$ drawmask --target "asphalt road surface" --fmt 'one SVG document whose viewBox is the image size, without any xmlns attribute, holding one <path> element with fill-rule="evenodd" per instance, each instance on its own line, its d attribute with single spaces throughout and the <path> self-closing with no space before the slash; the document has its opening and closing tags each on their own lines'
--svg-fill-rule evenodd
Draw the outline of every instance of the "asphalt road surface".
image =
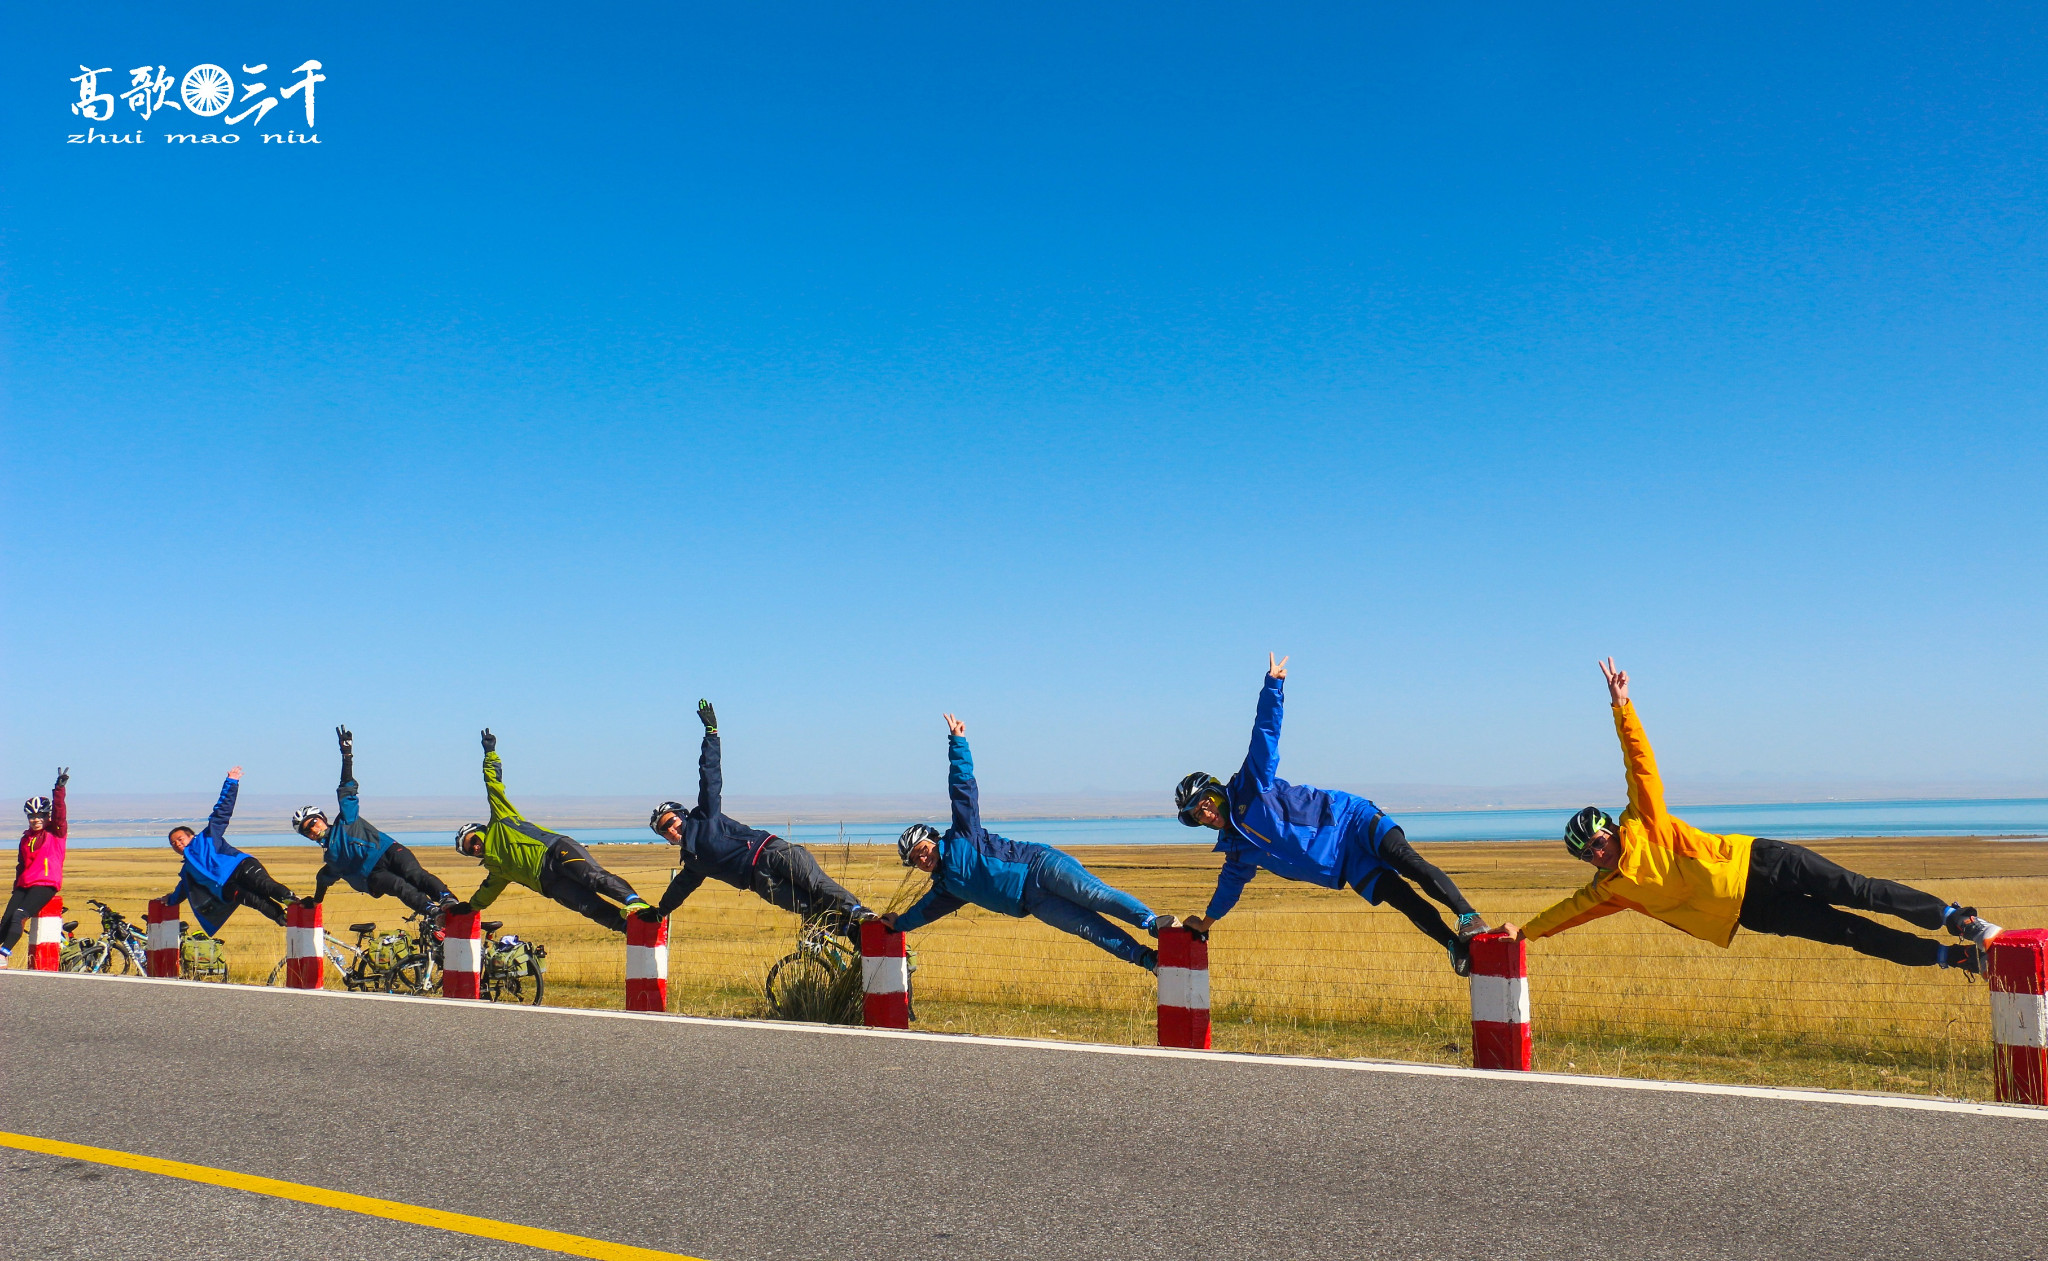
<svg viewBox="0 0 2048 1261">
<path fill-rule="evenodd" d="M 2048 1120 L 1192 1058 L 1109 1055 L 1049 1047 L 863 1037 L 805 1029 L 651 1020 L 16 973 L 0 978 L 0 1129 L 174 1159 L 722 1261 L 878 1258 L 1455 1258 L 2042 1257 L 2048 1252 Z M 533 1258 L 535 1250 L 101 1166 L 0 1148 L 0 1257 Z"/>
</svg>

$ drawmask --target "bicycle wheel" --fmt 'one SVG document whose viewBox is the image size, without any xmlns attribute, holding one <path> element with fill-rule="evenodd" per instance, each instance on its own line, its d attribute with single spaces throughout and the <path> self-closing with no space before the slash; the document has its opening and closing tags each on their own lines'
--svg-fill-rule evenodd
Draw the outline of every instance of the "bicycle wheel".
<svg viewBox="0 0 2048 1261">
<path fill-rule="evenodd" d="M 771 1011 L 782 1019 L 821 1022 L 829 1022 L 834 1007 L 833 992 L 841 974 L 818 955 L 806 952 L 796 952 L 781 959 L 771 968 L 763 986 Z"/>
<path fill-rule="evenodd" d="M 397 994 L 424 994 L 433 992 L 434 985 L 430 960 L 425 955 L 415 954 L 402 960 L 382 977 L 382 987 L 385 992 Z"/>
<path fill-rule="evenodd" d="M 487 974 L 484 995 L 487 1000 L 539 1005 L 544 994 L 544 975 L 540 972 L 536 961 L 529 957 L 516 966 L 502 967 Z"/>
</svg>

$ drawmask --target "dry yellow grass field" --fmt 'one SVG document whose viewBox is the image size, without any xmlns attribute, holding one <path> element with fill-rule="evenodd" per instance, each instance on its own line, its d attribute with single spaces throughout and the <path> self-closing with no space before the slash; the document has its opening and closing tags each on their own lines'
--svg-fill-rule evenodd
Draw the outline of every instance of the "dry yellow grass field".
<svg viewBox="0 0 2048 1261">
<path fill-rule="evenodd" d="M 1537 1067 L 1562 1071 L 1891 1090 L 1984 1099 L 1991 1092 L 1986 991 L 1951 970 L 1904 969 L 1825 946 L 1741 933 L 1729 951 L 1702 944 L 1646 918 L 1624 913 L 1529 948 Z M 1461 1063 L 1470 1057 L 1467 991 L 1439 951 L 1395 913 L 1354 896 L 1260 876 L 1211 939 L 1214 1041 L 1218 1049 Z M 970 908 L 912 935 L 920 1028 L 1139 1044 L 1153 1042 L 1153 978 L 1043 924 Z M 671 1010 L 702 1015 L 762 1016 L 764 972 L 792 947 L 796 921 L 750 895 L 710 882 L 673 919 L 671 931 Z M 1842 864 L 1971 904 L 2007 927 L 2048 925 L 2048 842 L 1890 839 L 1819 842 L 1813 847 Z M 549 946 L 549 1004 L 623 1006 L 623 940 L 524 889 L 513 889 L 489 911 L 512 931 Z M 1581 884 L 1588 871 L 1549 842 L 1418 845 L 1453 877 L 1490 922 L 1525 919 Z M 1156 908 L 1186 915 L 1204 907 L 1219 859 L 1202 846 L 1103 846 L 1073 850 L 1086 865 Z M 74 850 L 67 874 L 67 916 L 96 932 L 85 898 L 98 897 L 139 921 L 145 902 L 175 882 L 175 856 L 164 850 Z M 813 847 L 825 868 L 876 907 L 907 904 L 927 879 L 898 867 L 892 846 Z M 261 983 L 283 951 L 283 931 L 245 909 L 224 930 L 233 982 Z M 601 861 L 652 899 L 666 886 L 672 851 L 655 845 L 593 846 Z M 335 887 L 325 907 L 330 931 L 361 919 L 395 927 L 404 908 Z M 287 886 L 309 891 L 319 852 L 308 844 L 252 849 Z M 481 871 L 446 847 L 416 851 L 460 896 L 474 890 Z"/>
</svg>

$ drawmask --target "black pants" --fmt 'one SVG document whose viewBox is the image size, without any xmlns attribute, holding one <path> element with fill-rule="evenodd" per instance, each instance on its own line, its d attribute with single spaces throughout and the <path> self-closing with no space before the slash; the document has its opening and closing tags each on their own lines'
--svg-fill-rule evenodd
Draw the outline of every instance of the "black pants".
<svg viewBox="0 0 2048 1261">
<path fill-rule="evenodd" d="M 285 923 L 285 911 L 280 904 L 294 901 L 294 894 L 272 878 L 258 859 L 246 857 L 223 887 L 224 900 L 231 904 L 239 904 L 255 910 L 281 925 Z"/>
<path fill-rule="evenodd" d="M 420 865 L 414 854 L 402 843 L 392 843 L 366 878 L 367 890 L 371 896 L 394 896 L 414 912 L 424 914 L 451 895 L 448 887 Z"/>
<path fill-rule="evenodd" d="M 7 903 L 4 918 L 4 928 L 0 928 L 0 947 L 11 952 L 19 941 L 29 920 L 35 917 L 59 890 L 49 886 L 32 886 L 14 889 Z"/>
<path fill-rule="evenodd" d="M 1755 932 L 1807 939 L 1841 946 L 1907 966 L 1933 966 L 1938 962 L 1940 943 L 1879 924 L 1839 908 L 1848 907 L 1892 915 L 1931 931 L 1943 927 L 1947 904 L 1934 896 L 1891 881 L 1867 877 L 1848 870 L 1803 847 L 1760 837 L 1753 846 L 1749 877 L 1739 917 L 1740 926 Z"/>
<path fill-rule="evenodd" d="M 602 868 L 581 843 L 569 838 L 561 838 L 549 846 L 541 867 L 540 878 L 543 895 L 616 932 L 625 932 L 625 921 L 620 911 L 604 898 L 623 904 L 640 899 L 627 882 Z"/>
<path fill-rule="evenodd" d="M 861 905 L 858 899 L 825 873 L 808 849 L 775 836 L 764 842 L 754 864 L 751 887 L 759 896 L 779 908 L 796 913 L 807 920 L 820 919 L 832 930 L 852 938 L 852 913 Z"/>
<path fill-rule="evenodd" d="M 1429 904 L 1403 877 L 1414 880 L 1432 897 L 1461 916 L 1472 913 L 1473 908 L 1446 874 L 1415 852 L 1399 826 L 1394 826 L 1380 839 L 1379 854 L 1392 870 L 1380 873 L 1375 890 L 1381 899 L 1401 912 L 1420 930 L 1440 945 L 1447 945 L 1457 936 L 1437 909 Z"/>
</svg>

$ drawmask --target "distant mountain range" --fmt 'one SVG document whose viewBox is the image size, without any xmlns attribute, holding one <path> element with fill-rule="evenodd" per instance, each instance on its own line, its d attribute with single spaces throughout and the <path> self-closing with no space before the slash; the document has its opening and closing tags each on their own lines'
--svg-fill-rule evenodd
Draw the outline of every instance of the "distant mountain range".
<svg viewBox="0 0 2048 1261">
<path fill-rule="evenodd" d="M 1672 805 L 1696 805 L 1944 799 L 2048 798 L 2048 779 L 1955 781 L 1801 781 L 1743 778 L 1671 783 Z M 949 811 L 945 796 L 935 793 L 881 794 L 727 795 L 723 804 L 730 816 L 767 828 L 790 823 L 885 822 L 943 819 Z M 1350 787 L 1391 811 L 1558 808 L 1620 803 L 1625 791 L 1617 780 L 1488 787 L 1406 784 Z M 70 797 L 71 831 L 80 838 L 145 834 L 204 820 L 214 794 L 80 794 Z M 1125 818 L 1171 814 L 1171 796 L 1163 792 L 1084 791 L 1034 794 L 983 793 L 982 812 L 989 819 Z M 559 829 L 642 827 L 659 796 L 589 796 L 521 794 L 517 802 L 528 818 Z M 481 793 L 467 796 L 371 796 L 364 799 L 364 816 L 389 832 L 451 829 L 485 816 Z M 254 792 L 241 796 L 232 835 L 287 832 L 290 815 L 306 798 Z M 331 795 L 316 800 L 331 808 Z"/>
</svg>

